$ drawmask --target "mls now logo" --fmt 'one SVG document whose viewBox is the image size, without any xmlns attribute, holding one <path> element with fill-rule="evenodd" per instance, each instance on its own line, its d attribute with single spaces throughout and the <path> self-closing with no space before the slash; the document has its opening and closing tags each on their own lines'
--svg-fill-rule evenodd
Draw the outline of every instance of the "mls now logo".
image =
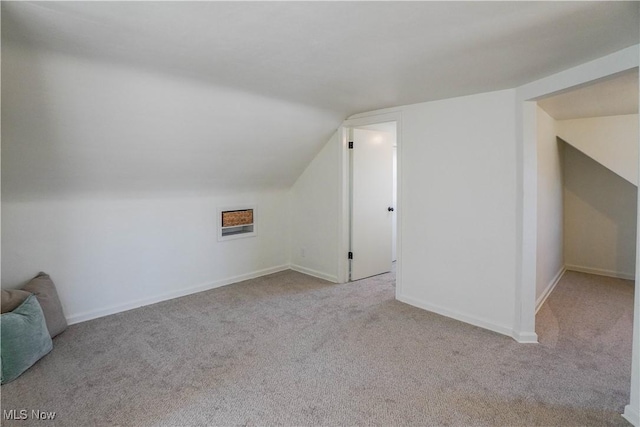
<svg viewBox="0 0 640 427">
<path fill-rule="evenodd" d="M 56 417 L 56 412 L 43 411 L 39 410 L 32 410 L 31 413 L 31 417 L 32 419 L 43 420 L 52 420 Z"/>
<path fill-rule="evenodd" d="M 33 410 L 29 411 L 25 409 L 13 409 L 9 410 L 3 410 L 3 418 L 6 420 L 25 420 L 29 419 L 44 420 L 53 420 L 57 414 L 54 412 L 45 411 L 37 410 Z"/>
<path fill-rule="evenodd" d="M 24 420 L 28 419 L 28 411 L 25 409 L 18 410 L 16 409 L 13 409 L 9 410 L 3 410 L 3 418 L 7 420 Z"/>
</svg>

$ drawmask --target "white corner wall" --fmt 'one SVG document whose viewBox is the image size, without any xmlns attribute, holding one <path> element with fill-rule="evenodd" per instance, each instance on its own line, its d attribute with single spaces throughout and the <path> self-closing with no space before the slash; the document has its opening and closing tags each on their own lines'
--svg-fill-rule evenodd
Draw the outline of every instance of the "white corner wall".
<svg viewBox="0 0 640 427">
<path fill-rule="evenodd" d="M 507 335 L 513 333 L 515 287 L 513 282 L 515 275 L 516 214 L 515 155 L 515 92 L 509 90 L 412 105 L 401 107 L 400 187 L 402 285 L 398 300 Z"/>
<path fill-rule="evenodd" d="M 294 184 L 291 191 L 291 268 L 298 271 L 338 283 L 338 261 L 339 241 L 338 232 L 340 195 L 339 191 L 341 170 L 340 165 L 340 143 L 339 132 L 336 132 L 312 161 Z"/>
<path fill-rule="evenodd" d="M 599 117 L 557 121 L 557 135 L 565 141 L 634 185 L 638 186 L 638 164 L 636 160 L 639 156 L 638 129 L 639 123 L 637 114 L 616 116 Z"/>
<path fill-rule="evenodd" d="M 635 264 L 637 187 L 573 147 L 565 146 L 564 153 L 564 252 L 565 265 L 567 269 L 634 280 L 635 276 Z"/>
<path fill-rule="evenodd" d="M 637 194 L 639 145 L 638 114 L 601 117 L 556 121 L 558 134 L 567 144 L 564 168 L 565 186 L 564 190 L 565 212 L 565 265 L 567 269 L 628 279 L 635 279 L 636 204 Z"/>
<path fill-rule="evenodd" d="M 563 246 L 563 204 L 562 145 L 558 143 L 557 136 L 556 121 L 541 108 L 537 106 L 537 223 L 536 308 L 539 308 L 550 293 L 564 271 Z"/>
<path fill-rule="evenodd" d="M 320 146 L 308 140 L 326 139 L 328 122 L 336 126 L 336 119 L 307 107 L 173 75 L 48 51 L 34 51 L 29 46 L 2 45 L 2 288 L 18 287 L 43 269 L 54 277 L 67 317 L 73 323 L 288 268 L 290 261 L 289 188 Z M 237 205 L 257 205 L 258 236 L 223 242 L 217 242 L 216 218 L 217 208 Z"/>
</svg>

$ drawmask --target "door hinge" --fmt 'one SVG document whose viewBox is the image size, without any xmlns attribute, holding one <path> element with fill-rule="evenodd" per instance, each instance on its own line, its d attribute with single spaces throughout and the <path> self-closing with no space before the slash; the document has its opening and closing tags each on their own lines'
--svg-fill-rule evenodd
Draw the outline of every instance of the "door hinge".
<svg viewBox="0 0 640 427">
<path fill-rule="evenodd" d="M 348 252 L 348 259 L 352 260 L 353 258 L 353 252 Z"/>
<path fill-rule="evenodd" d="M 349 149 L 353 149 L 353 143 L 354 145 L 353 141 L 349 141 L 348 143 L 348 147 Z"/>
</svg>

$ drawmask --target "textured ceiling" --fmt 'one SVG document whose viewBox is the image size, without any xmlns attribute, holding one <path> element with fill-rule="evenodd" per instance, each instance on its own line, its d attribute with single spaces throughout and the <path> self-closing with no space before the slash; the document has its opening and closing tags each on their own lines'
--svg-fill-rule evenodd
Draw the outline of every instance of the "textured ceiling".
<svg viewBox="0 0 640 427">
<path fill-rule="evenodd" d="M 29 195 L 58 197 L 65 193 L 184 191 L 253 189 L 291 186 L 343 119 L 357 112 L 515 87 L 639 43 L 639 2 L 7 2 L 2 6 L 2 172 L 3 198 Z"/>
</svg>

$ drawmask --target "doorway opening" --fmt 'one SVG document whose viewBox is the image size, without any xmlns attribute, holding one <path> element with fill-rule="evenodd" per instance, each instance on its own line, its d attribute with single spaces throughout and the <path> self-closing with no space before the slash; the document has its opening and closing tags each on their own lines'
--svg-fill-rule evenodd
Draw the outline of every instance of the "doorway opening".
<svg viewBox="0 0 640 427">
<path fill-rule="evenodd" d="M 397 195 L 396 185 L 397 157 L 397 135 L 396 122 L 386 122 L 368 125 L 356 126 L 349 129 L 350 200 L 349 267 L 349 282 L 390 272 L 397 257 L 397 223 L 396 219 Z"/>
<path fill-rule="evenodd" d="M 536 314 L 567 271 L 571 271 L 629 280 L 635 280 L 638 177 L 638 68 L 628 72 L 569 91 L 538 100 L 536 107 L 537 202 L 536 277 Z"/>
<path fill-rule="evenodd" d="M 400 113 L 389 113 L 380 115 L 363 116 L 346 120 L 343 124 L 343 183 L 341 241 L 341 253 L 346 255 L 341 266 L 342 282 L 348 282 L 388 273 L 394 277 L 396 296 L 399 291 L 401 272 L 401 211 L 401 183 L 399 178 L 401 169 Z"/>
<path fill-rule="evenodd" d="M 635 297 L 637 303 L 636 277 L 638 209 L 638 67 L 563 92 L 538 98 L 530 115 L 535 118 L 535 149 L 530 152 L 535 158 L 534 228 L 535 248 L 533 272 L 535 297 L 535 332 L 541 345 L 553 348 L 569 348 L 578 353 L 589 354 L 589 362 L 595 371 L 625 371 L 633 363 L 633 330 Z M 624 397 L 629 381 L 623 374 L 619 383 L 611 384 Z"/>
</svg>

